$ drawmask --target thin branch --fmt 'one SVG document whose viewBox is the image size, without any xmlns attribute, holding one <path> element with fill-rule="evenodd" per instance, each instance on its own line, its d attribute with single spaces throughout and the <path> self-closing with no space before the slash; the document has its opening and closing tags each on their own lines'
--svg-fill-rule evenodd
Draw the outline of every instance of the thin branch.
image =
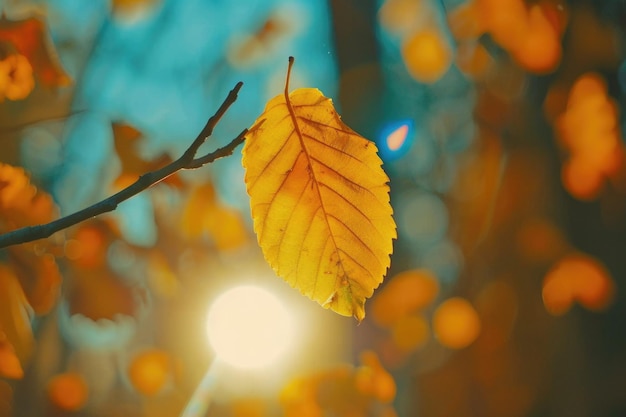
<svg viewBox="0 0 626 417">
<path fill-rule="evenodd" d="M 65 115 L 55 116 L 50 116 L 26 122 L 23 122 L 15 125 L 5 126 L 0 127 L 0 135 L 7 135 L 12 133 L 16 133 L 26 128 L 31 126 L 35 126 L 42 123 L 53 122 L 64 120 L 82 113 L 85 111 L 83 110 L 78 110 L 69 113 Z M 0 140 L 6 139 L 10 136 L 0 136 Z"/>
<path fill-rule="evenodd" d="M 137 181 L 113 195 L 86 208 L 46 224 L 25 227 L 0 235 L 0 249 L 6 247 L 49 237 L 55 233 L 101 214 L 115 210 L 119 204 L 165 179 L 178 171 L 188 169 L 195 169 L 221 158 L 231 155 L 236 147 L 244 141 L 248 130 L 244 129 L 240 134 L 226 145 L 210 153 L 196 158 L 196 154 L 199 148 L 212 133 L 214 128 L 228 109 L 237 100 L 237 95 L 243 84 L 239 82 L 230 92 L 218 110 L 209 120 L 200 133 L 181 157 L 169 164 L 157 170 L 149 172 L 141 176 Z"/>
</svg>

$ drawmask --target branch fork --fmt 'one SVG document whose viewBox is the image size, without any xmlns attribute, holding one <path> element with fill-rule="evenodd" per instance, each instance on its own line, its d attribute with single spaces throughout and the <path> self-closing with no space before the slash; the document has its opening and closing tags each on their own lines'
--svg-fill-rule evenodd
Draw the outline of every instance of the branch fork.
<svg viewBox="0 0 626 417">
<path fill-rule="evenodd" d="M 234 151 L 245 139 L 249 129 L 244 130 L 226 145 L 214 151 L 202 156 L 196 156 L 201 145 L 212 135 L 214 128 L 229 108 L 236 100 L 243 83 L 239 81 L 230 92 L 217 111 L 207 122 L 204 127 L 189 147 L 180 158 L 159 169 L 142 175 L 132 184 L 113 195 L 86 208 L 46 224 L 25 227 L 0 235 L 0 249 L 10 246 L 29 242 L 50 237 L 57 232 L 104 213 L 114 211 L 120 203 L 130 198 L 181 170 L 196 169 L 224 157 L 232 155 Z"/>
</svg>

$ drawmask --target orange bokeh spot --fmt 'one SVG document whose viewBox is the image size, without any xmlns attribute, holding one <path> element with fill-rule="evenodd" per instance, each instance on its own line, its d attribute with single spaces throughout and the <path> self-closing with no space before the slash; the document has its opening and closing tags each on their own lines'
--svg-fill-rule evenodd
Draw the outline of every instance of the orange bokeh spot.
<svg viewBox="0 0 626 417">
<path fill-rule="evenodd" d="M 565 188 L 575 197 L 582 200 L 591 200 L 597 198 L 606 180 L 617 176 L 623 168 L 624 152 L 619 125 L 619 113 L 616 101 L 608 96 L 606 82 L 599 74 L 587 73 L 578 78 L 570 90 L 565 112 L 556 119 L 555 127 L 560 141 L 568 155 L 562 169 L 562 180 Z"/>
<path fill-rule="evenodd" d="M 395 344 L 401 351 L 408 352 L 412 351 L 425 344 L 429 336 L 429 326 L 424 316 L 411 314 L 400 318 L 392 327 L 392 338 Z"/>
<path fill-rule="evenodd" d="M 544 281 L 542 291 L 542 297 L 546 310 L 553 315 L 558 316 L 565 314 L 570 309 L 573 302 L 574 301 L 569 280 L 555 279 L 554 276 L 548 275 Z"/>
<path fill-rule="evenodd" d="M 405 64 L 410 75 L 420 82 L 425 83 L 433 83 L 441 78 L 447 71 L 451 64 L 452 54 L 450 47 L 442 34 L 435 30 L 431 29 L 418 32 L 408 37 L 402 48 L 402 56 Z"/>
<path fill-rule="evenodd" d="M 134 388 L 139 392 L 147 396 L 151 396 L 160 392 L 171 378 L 172 374 L 172 365 L 171 360 L 168 354 L 158 349 L 150 349 L 137 354 L 132 361 L 129 367 L 128 372 L 130 380 Z"/>
<path fill-rule="evenodd" d="M 429 271 L 425 269 L 415 269 L 402 272 L 392 277 L 387 284 L 372 301 L 371 311 L 375 322 L 382 327 L 389 327 L 404 316 L 427 306 L 433 302 L 439 291 L 439 286 L 436 277 Z"/>
<path fill-rule="evenodd" d="M 599 172 L 590 165 L 586 163 L 584 159 L 574 157 L 564 164 L 562 170 L 562 180 L 564 188 L 574 197 L 583 201 L 590 201 L 596 198 L 602 189 L 603 183 L 603 179 Z"/>
<path fill-rule="evenodd" d="M 561 315 L 567 312 L 575 300 L 589 310 L 598 311 L 606 309 L 614 298 L 614 286 L 613 281 L 608 272 L 600 262 L 592 257 L 580 254 L 574 254 L 561 259 L 546 275 L 544 279 L 542 294 L 545 307 L 552 315 Z"/>
<path fill-rule="evenodd" d="M 543 13 L 543 9 L 537 5 L 533 5 L 529 11 L 528 30 L 524 37 L 519 40 L 511 49 L 512 54 L 516 61 L 523 67 L 529 71 L 541 74 L 548 73 L 554 71 L 560 62 L 562 54 L 561 44 L 558 35 L 546 17 Z"/>
<path fill-rule="evenodd" d="M 28 58 L 20 54 L 10 54 L 0 61 L 0 102 L 5 97 L 10 100 L 21 100 L 27 97 L 34 88 L 35 84 L 33 73 L 33 69 Z"/>
<path fill-rule="evenodd" d="M 445 301 L 438 306 L 433 316 L 433 330 L 440 343 L 445 346 L 454 349 L 461 349 L 469 345 L 476 340 L 480 332 L 481 325 L 479 317 L 473 306 L 465 299 L 458 297 L 454 297 Z"/>
<path fill-rule="evenodd" d="M 77 411 L 84 407 L 88 399 L 88 387 L 86 382 L 80 374 L 73 372 L 67 372 L 54 376 L 48 383 L 48 397 L 52 404 L 61 409 L 67 411 Z"/>
</svg>

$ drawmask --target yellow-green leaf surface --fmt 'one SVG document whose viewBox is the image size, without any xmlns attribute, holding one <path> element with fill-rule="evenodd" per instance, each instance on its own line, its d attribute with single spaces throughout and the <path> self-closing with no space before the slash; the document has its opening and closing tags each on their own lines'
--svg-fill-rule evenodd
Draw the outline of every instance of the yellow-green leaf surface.
<svg viewBox="0 0 626 417">
<path fill-rule="evenodd" d="M 374 144 L 356 133 L 341 121 L 329 98 L 324 97 L 319 90 L 310 88 L 297 89 L 287 96 L 287 87 L 284 94 L 271 100 L 246 139 L 243 150 L 243 164 L 245 168 L 245 182 L 250 198 L 255 232 L 265 257 L 277 274 L 308 297 L 342 315 L 353 316 L 362 321 L 365 315 L 364 304 L 381 282 L 389 266 L 393 239 L 397 236 L 389 198 L 388 178 L 383 169 Z"/>
</svg>

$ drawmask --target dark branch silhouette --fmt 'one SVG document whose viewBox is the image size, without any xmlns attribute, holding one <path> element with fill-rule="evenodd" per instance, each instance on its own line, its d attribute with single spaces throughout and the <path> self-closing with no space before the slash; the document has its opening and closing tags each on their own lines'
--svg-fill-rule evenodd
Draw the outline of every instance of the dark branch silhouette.
<svg viewBox="0 0 626 417">
<path fill-rule="evenodd" d="M 65 216 L 46 224 L 25 227 L 0 235 L 0 249 L 6 247 L 49 237 L 55 233 L 101 214 L 115 210 L 119 204 L 165 179 L 180 170 L 195 169 L 221 158 L 231 155 L 236 147 L 242 143 L 249 129 L 245 129 L 225 146 L 205 155 L 196 157 L 196 153 L 200 147 L 212 134 L 215 127 L 227 110 L 236 100 L 243 83 L 239 82 L 230 92 L 215 114 L 209 119 L 200 133 L 181 157 L 169 164 L 157 170 L 149 172 L 141 176 L 137 181 L 113 195 L 86 208 L 69 215 Z"/>
</svg>

